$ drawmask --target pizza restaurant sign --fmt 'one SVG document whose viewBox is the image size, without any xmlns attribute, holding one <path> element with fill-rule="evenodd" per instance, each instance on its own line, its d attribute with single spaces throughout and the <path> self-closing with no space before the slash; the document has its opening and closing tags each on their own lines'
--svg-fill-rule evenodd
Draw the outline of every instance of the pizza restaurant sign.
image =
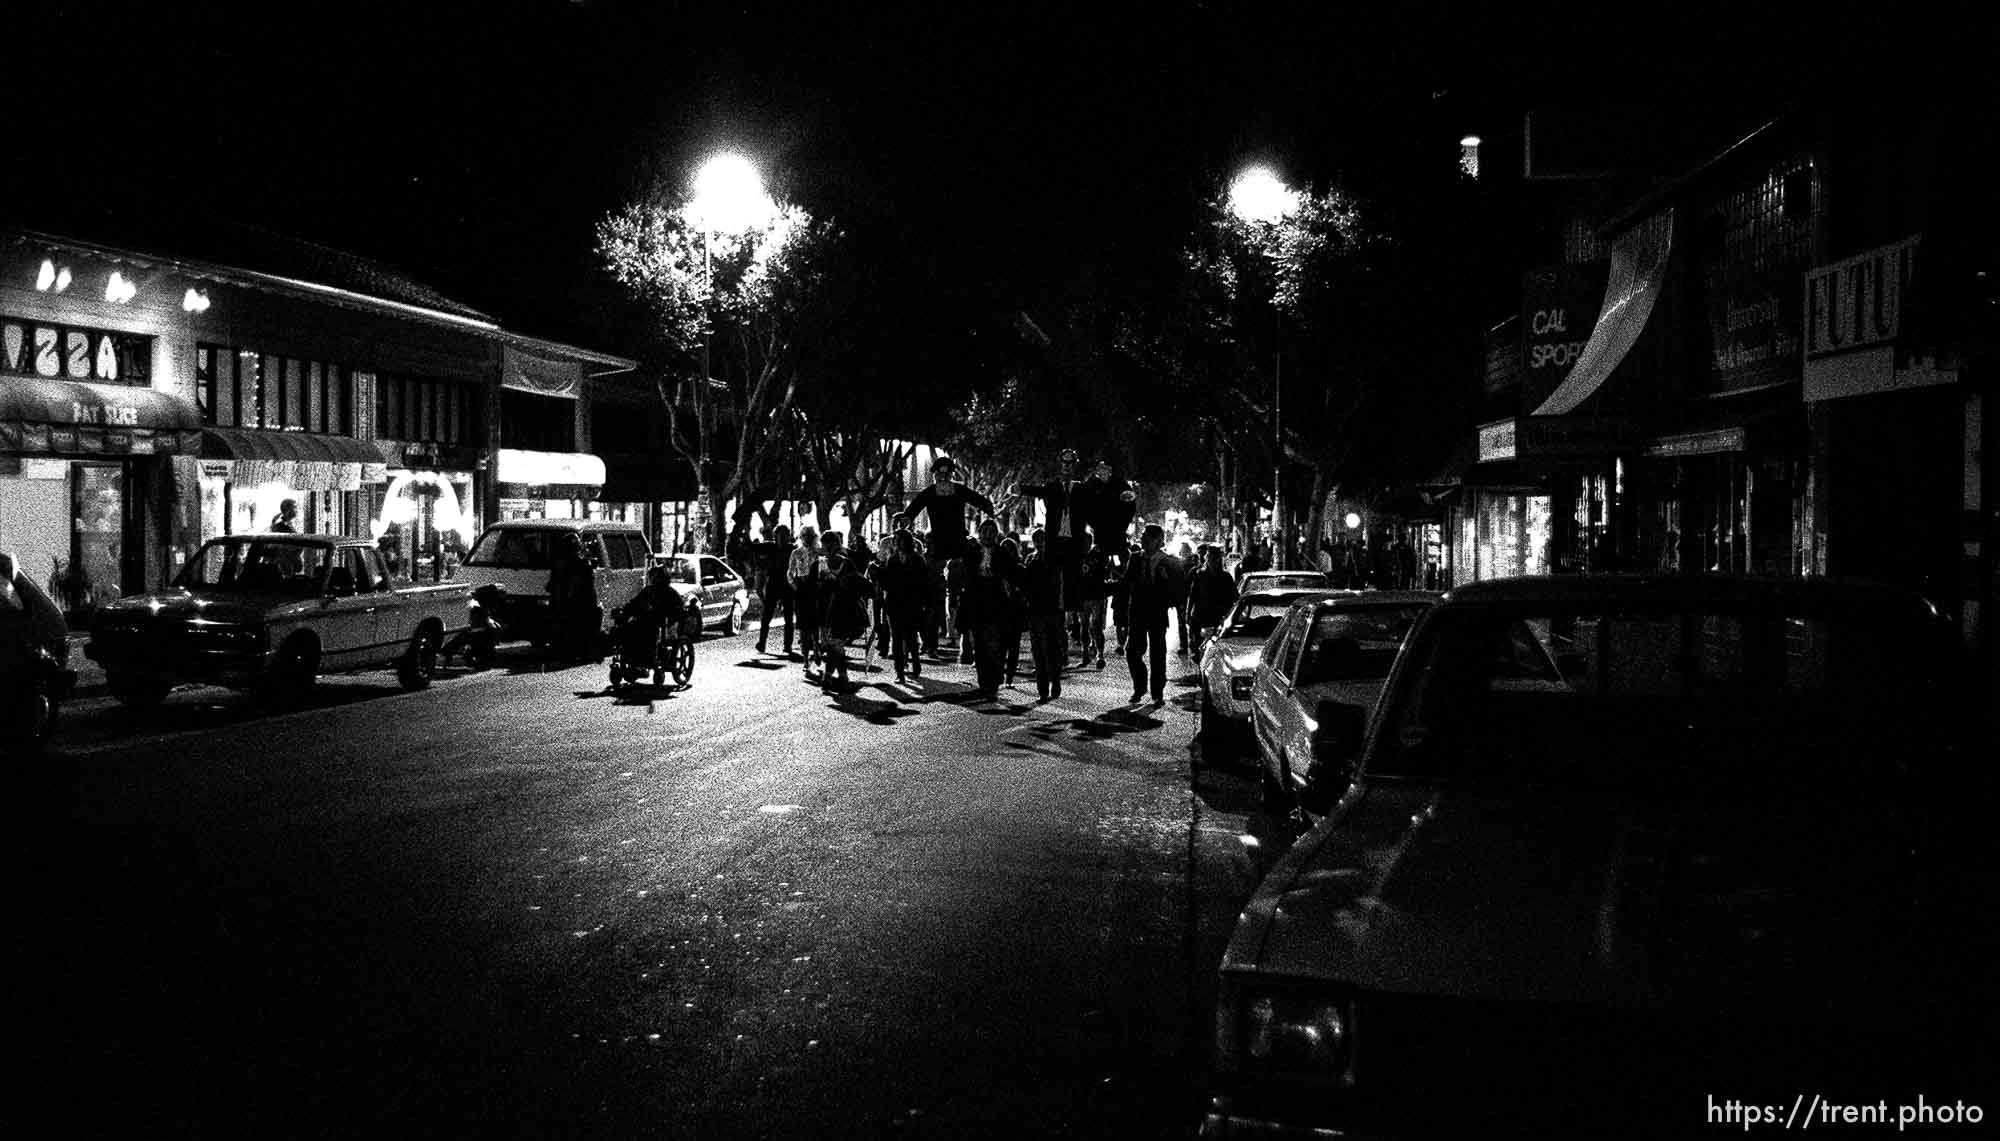
<svg viewBox="0 0 2000 1141">
<path fill-rule="evenodd" d="M 151 337 L 8 317 L 0 320 L 0 375 L 144 385 L 150 382 Z M 80 414 L 79 423 L 101 423 L 107 421 L 86 419 Z"/>
</svg>

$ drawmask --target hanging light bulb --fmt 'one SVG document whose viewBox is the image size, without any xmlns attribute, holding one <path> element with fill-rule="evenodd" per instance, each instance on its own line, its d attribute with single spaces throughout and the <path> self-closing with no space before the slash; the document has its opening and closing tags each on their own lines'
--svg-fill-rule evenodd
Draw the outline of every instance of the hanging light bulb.
<svg viewBox="0 0 2000 1141">
<path fill-rule="evenodd" d="M 41 262 L 34 287 L 39 291 L 47 292 L 56 281 L 56 268 L 51 259 L 45 259 Z"/>
</svg>

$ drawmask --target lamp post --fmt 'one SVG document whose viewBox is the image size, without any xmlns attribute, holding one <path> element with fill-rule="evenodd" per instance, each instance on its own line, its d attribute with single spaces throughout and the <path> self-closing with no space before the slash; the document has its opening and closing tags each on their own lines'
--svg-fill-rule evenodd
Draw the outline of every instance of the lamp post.
<svg viewBox="0 0 2000 1141">
<path fill-rule="evenodd" d="M 1270 230 L 1282 225 L 1297 209 L 1299 198 L 1269 167 L 1251 166 L 1239 173 L 1231 183 L 1229 194 L 1229 209 L 1242 221 Z M 1282 314 L 1274 295 L 1272 303 L 1274 318 L 1272 533 L 1274 569 L 1287 569 L 1281 486 L 1283 461 L 1282 418 Z"/>
<path fill-rule="evenodd" d="M 741 234 L 768 223 L 775 210 L 755 166 L 739 154 L 722 153 L 705 161 L 694 178 L 693 194 L 686 208 L 686 218 L 702 230 L 704 261 L 704 293 L 701 374 L 695 386 L 695 407 L 698 429 L 698 498 L 690 537 L 697 552 L 709 551 L 712 527 L 710 446 L 713 420 L 710 367 L 713 304 L 712 243 L 717 234 Z"/>
</svg>

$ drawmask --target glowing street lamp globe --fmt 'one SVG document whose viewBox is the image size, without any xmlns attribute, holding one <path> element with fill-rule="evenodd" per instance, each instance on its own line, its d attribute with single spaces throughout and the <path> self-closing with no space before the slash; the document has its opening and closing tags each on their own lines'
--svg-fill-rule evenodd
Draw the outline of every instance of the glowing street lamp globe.
<svg viewBox="0 0 2000 1141">
<path fill-rule="evenodd" d="M 1234 179 L 1229 189 L 1229 208 L 1236 217 L 1248 222 L 1277 223 L 1295 212 L 1299 204 L 1299 194 L 1285 185 L 1275 172 L 1264 166 L 1254 166 L 1245 170 Z"/>
<path fill-rule="evenodd" d="M 737 154 L 725 153 L 710 158 L 698 171 L 693 182 L 693 196 L 688 207 L 689 218 L 706 232 L 720 234 L 741 234 L 768 224 L 775 213 L 775 205 L 765 190 L 758 169 L 747 159 Z"/>
</svg>

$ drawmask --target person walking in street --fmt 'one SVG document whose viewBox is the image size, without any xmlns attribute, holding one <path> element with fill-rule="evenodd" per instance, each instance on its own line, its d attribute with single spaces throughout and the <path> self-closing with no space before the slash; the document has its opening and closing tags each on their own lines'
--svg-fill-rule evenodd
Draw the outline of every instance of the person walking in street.
<svg viewBox="0 0 2000 1141">
<path fill-rule="evenodd" d="M 965 511 L 969 506 L 990 515 L 994 510 L 992 503 L 985 495 L 955 480 L 957 465 L 951 458 L 940 456 L 932 464 L 933 484 L 916 495 L 898 516 L 913 525 L 918 514 L 927 516 L 929 538 L 925 557 L 933 575 L 934 597 L 943 604 L 943 612 L 937 616 L 948 633 L 958 626 L 953 613 L 960 574 L 952 573 L 954 561 L 961 571 L 968 551 Z M 961 661 L 970 657 L 961 638 Z M 927 650 L 934 652 L 938 647 L 934 634 Z"/>
<path fill-rule="evenodd" d="M 1025 563 L 1018 540 L 1010 536 L 1001 540 L 1001 546 L 1016 569 L 1015 590 L 1008 592 L 1004 609 L 1001 635 L 1002 671 L 1005 685 L 1012 687 L 1017 680 L 1021 639 L 1026 623 L 1026 613 L 1020 593 L 1019 569 Z"/>
<path fill-rule="evenodd" d="M 1108 592 L 1112 624 L 1116 638 L 1113 654 L 1125 655 L 1129 642 L 1130 597 L 1128 592 L 1115 586 Z M 1121 585 L 1138 551 L 1128 549 L 1122 552 L 1115 563 L 1118 581 Z"/>
<path fill-rule="evenodd" d="M 550 642 L 561 659 L 568 661 L 584 661 L 594 656 L 593 647 L 601 628 L 602 614 L 598 601 L 593 567 L 586 556 L 581 538 L 571 533 L 558 542 L 548 585 L 550 611 L 554 624 Z"/>
<path fill-rule="evenodd" d="M 1079 668 L 1090 667 L 1094 658 L 1095 669 L 1104 669 L 1105 631 L 1109 598 L 1119 571 L 1107 554 L 1093 549 L 1085 555 L 1082 568 L 1082 581 L 1080 585 L 1081 607 L 1076 625 L 1076 639 L 1080 652 Z"/>
<path fill-rule="evenodd" d="M 1072 448 L 1065 448 L 1058 454 L 1056 478 L 1042 483 L 1026 483 L 1015 486 L 1016 493 L 1041 500 L 1045 510 L 1045 523 L 1035 533 L 1035 557 L 1052 556 L 1064 564 L 1064 584 L 1070 593 L 1064 600 L 1064 610 L 1080 610 L 1081 561 L 1089 546 L 1088 523 L 1083 511 L 1093 502 L 1094 493 L 1089 483 L 1078 479 L 1078 452 Z M 1046 546 L 1041 536 L 1046 533 Z"/>
<path fill-rule="evenodd" d="M 867 632 L 870 588 L 855 559 L 844 551 L 842 533 L 828 530 L 820 539 L 822 551 L 816 570 L 817 581 L 815 591 L 821 606 L 818 630 L 824 649 L 821 680 L 823 688 L 831 692 L 837 687 L 844 689 L 849 683 L 846 645 Z"/>
<path fill-rule="evenodd" d="M 1175 608 L 1178 632 L 1178 653 L 1184 657 L 1189 656 L 1190 630 L 1190 606 L 1188 598 L 1177 599 Z M 1184 540 L 1178 546 L 1173 556 L 1178 566 L 1183 582 L 1190 581 L 1200 568 L 1192 544 Z"/>
<path fill-rule="evenodd" d="M 1166 679 L 1167 632 L 1172 613 L 1186 595 L 1186 584 L 1176 562 L 1164 552 L 1165 532 L 1158 524 L 1147 524 L 1142 533 L 1142 550 L 1128 564 L 1120 585 L 1129 609 L 1129 630 L 1126 655 L 1134 686 L 1132 703 L 1146 701 L 1149 690 L 1152 704 L 1163 704 Z"/>
<path fill-rule="evenodd" d="M 1202 569 L 1191 579 L 1187 607 L 1197 635 L 1193 651 L 1198 656 L 1215 629 L 1221 626 L 1238 597 L 1237 585 L 1223 568 L 1220 549 L 1211 546 L 1204 549 Z"/>
<path fill-rule="evenodd" d="M 1069 572 L 1068 563 L 1049 548 L 1045 529 L 1038 528 L 1032 534 L 1035 553 L 1022 570 L 1022 605 L 1025 612 L 1038 695 L 1043 702 L 1061 696 L 1062 673 L 1067 664 L 1066 616 L 1065 597 L 1070 591 L 1064 578 Z"/>
<path fill-rule="evenodd" d="M 819 539 L 816 529 L 810 526 L 802 526 L 799 531 L 798 546 L 789 555 L 786 574 L 794 592 L 794 609 L 799 622 L 799 651 L 804 661 L 804 673 L 811 680 L 818 653 L 818 626 L 821 603 L 817 588 L 817 574 L 819 555 Z"/>
<path fill-rule="evenodd" d="M 965 564 L 967 581 L 961 623 L 973 645 L 977 695 L 989 700 L 996 698 L 1003 679 L 1003 642 L 1017 585 L 1018 566 L 1008 550 L 1001 545 L 998 524 L 990 518 L 980 522 L 978 546 Z"/>
<path fill-rule="evenodd" d="M 797 622 L 794 606 L 796 596 L 788 574 L 792 549 L 792 538 L 788 526 L 780 524 L 772 531 L 770 540 L 760 545 L 755 554 L 756 571 L 762 603 L 757 652 L 767 653 L 768 635 L 773 618 L 782 613 L 783 619 L 784 656 L 790 657 Z"/>
<path fill-rule="evenodd" d="M 915 536 L 907 530 L 898 530 L 890 538 L 890 556 L 877 570 L 878 614 L 885 617 L 891 641 L 891 654 L 898 682 L 906 681 L 909 676 L 922 677 L 921 638 L 920 627 L 925 615 L 931 584 L 929 571 L 917 550 Z"/>
</svg>

